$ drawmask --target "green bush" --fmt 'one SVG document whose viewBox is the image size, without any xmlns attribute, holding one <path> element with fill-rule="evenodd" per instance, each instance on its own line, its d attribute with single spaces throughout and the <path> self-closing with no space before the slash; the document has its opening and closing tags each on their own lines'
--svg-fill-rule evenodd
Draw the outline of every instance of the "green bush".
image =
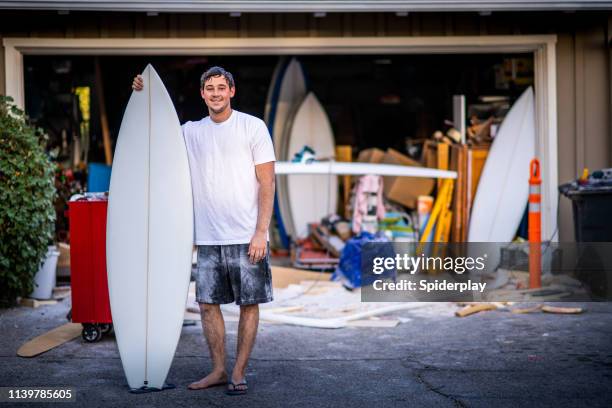
<svg viewBox="0 0 612 408">
<path fill-rule="evenodd" d="M 0 95 L 0 307 L 6 307 L 14 304 L 18 296 L 27 296 L 33 289 L 33 279 L 46 254 L 48 245 L 53 236 L 55 216 L 53 202 L 55 194 L 54 179 L 54 166 L 45 153 L 45 145 L 47 137 L 41 129 L 31 126 L 27 121 L 25 114 L 12 103 L 12 98 Z"/>
</svg>

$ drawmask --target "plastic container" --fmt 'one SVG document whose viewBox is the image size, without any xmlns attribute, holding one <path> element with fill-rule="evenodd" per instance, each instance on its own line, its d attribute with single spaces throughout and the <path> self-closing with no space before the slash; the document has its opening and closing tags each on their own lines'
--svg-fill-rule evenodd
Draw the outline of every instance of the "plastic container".
<svg viewBox="0 0 612 408">
<path fill-rule="evenodd" d="M 111 171 L 111 166 L 99 163 L 90 163 L 88 166 L 88 186 L 87 191 L 92 192 L 106 192 L 109 190 Z"/>
<path fill-rule="evenodd" d="M 559 192 L 569 198 L 572 202 L 574 224 L 575 238 L 577 242 L 612 242 L 612 169 L 607 169 L 594 172 L 587 180 L 579 180 L 559 186 Z"/>
<path fill-rule="evenodd" d="M 99 341 L 104 333 L 110 331 L 112 321 L 108 289 L 106 263 L 106 229 L 107 197 L 103 194 L 86 194 L 72 197 L 69 203 L 70 243 L 71 287 L 72 305 L 71 320 L 76 323 L 83 323 L 83 338 L 89 342 Z"/>
<path fill-rule="evenodd" d="M 60 254 L 55 246 L 49 246 L 45 261 L 38 270 L 34 278 L 34 288 L 35 288 L 29 297 L 36 299 L 52 299 L 53 288 L 56 286 L 56 270 L 58 258 Z"/>
</svg>

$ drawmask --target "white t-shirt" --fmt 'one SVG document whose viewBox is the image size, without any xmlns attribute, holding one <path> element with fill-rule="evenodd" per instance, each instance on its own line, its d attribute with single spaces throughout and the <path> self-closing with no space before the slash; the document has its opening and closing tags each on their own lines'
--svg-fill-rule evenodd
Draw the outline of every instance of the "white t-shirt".
<svg viewBox="0 0 612 408">
<path fill-rule="evenodd" d="M 230 117 L 222 123 L 215 123 L 208 116 L 196 122 L 190 121 L 182 125 L 183 135 L 186 145 L 190 167 L 194 209 L 195 245 L 224 245 L 249 243 L 256 229 L 258 210 L 258 192 L 259 186 L 256 176 L 255 165 L 275 161 L 275 155 L 268 129 L 263 121 L 255 117 L 232 109 Z"/>
</svg>

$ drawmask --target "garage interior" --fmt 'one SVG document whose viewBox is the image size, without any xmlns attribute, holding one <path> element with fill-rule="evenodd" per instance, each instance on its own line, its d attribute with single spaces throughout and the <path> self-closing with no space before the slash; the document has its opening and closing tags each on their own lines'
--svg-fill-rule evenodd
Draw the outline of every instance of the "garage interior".
<svg viewBox="0 0 612 408">
<path fill-rule="evenodd" d="M 482 124 L 493 116 L 493 133 L 513 103 L 526 88 L 534 85 L 533 54 L 419 54 L 367 55 L 306 55 L 296 56 L 303 69 L 308 89 L 316 94 L 330 120 L 336 145 L 351 146 L 352 160 L 356 160 L 362 151 L 373 148 L 385 150 L 390 148 L 419 162 L 425 162 L 423 147 L 436 131 L 446 132 L 453 127 L 453 95 L 465 95 L 466 118 Z M 66 202 L 72 194 L 88 191 L 86 171 L 87 164 L 104 163 L 105 157 L 101 117 L 105 117 L 113 148 L 118 134 L 124 109 L 131 93 L 131 79 L 151 62 L 164 81 L 175 106 L 180 122 L 198 120 L 207 114 L 199 93 L 199 77 L 208 66 L 220 65 L 233 73 L 238 88 L 231 107 L 260 118 L 264 117 L 266 99 L 275 67 L 290 57 L 273 55 L 243 56 L 97 56 L 25 55 L 24 60 L 25 103 L 27 112 L 35 124 L 46 130 L 50 137 L 48 147 L 52 156 L 69 175 L 59 183 L 57 235 L 58 239 L 67 241 L 67 220 L 63 215 Z M 338 213 L 347 217 L 351 214 L 341 214 L 347 203 L 340 199 Z M 522 225 L 518 233 L 525 238 L 526 226 Z M 290 246 L 277 240 L 275 247 Z M 398 208 L 402 211 L 414 212 L 415 208 Z M 104 102 L 104 114 L 99 107 Z"/>
<path fill-rule="evenodd" d="M 309 87 L 319 99 L 330 119 L 337 145 L 352 145 L 357 152 L 368 147 L 405 149 L 407 139 L 427 139 L 437 130 L 446 130 L 445 120 L 452 121 L 452 95 L 465 95 L 468 111 L 487 112 L 480 97 L 494 96 L 507 98 L 507 106 L 511 105 L 527 87 L 533 85 L 533 58 L 531 54 L 411 54 L 407 55 L 310 55 L 297 57 L 303 67 Z M 164 81 L 176 108 L 180 121 L 198 120 L 207 114 L 199 93 L 199 77 L 208 66 L 219 65 L 233 73 L 237 86 L 237 92 L 231 105 L 238 110 L 263 118 L 267 93 L 275 66 L 281 57 L 275 56 L 148 57 L 102 56 L 42 56 L 28 55 L 24 57 L 26 110 L 33 121 L 50 133 L 50 147 L 61 146 L 62 130 L 70 134 L 78 127 L 78 120 L 72 107 L 76 99 L 75 88 L 89 87 L 91 108 L 90 130 L 91 146 L 87 154 L 86 162 L 103 162 L 103 155 L 98 97 L 95 82 L 95 63 L 100 65 L 109 126 L 113 145 L 118 133 L 124 108 L 131 92 L 131 80 L 148 62 L 154 66 Z"/>
</svg>

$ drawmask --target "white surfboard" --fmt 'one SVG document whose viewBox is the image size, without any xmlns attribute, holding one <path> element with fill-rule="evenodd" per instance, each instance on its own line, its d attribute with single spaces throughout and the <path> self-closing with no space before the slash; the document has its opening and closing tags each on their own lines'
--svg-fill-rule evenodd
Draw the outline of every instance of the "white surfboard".
<svg viewBox="0 0 612 408">
<path fill-rule="evenodd" d="M 275 174 L 279 175 L 298 174 L 323 175 L 327 174 L 332 175 L 370 175 L 393 176 L 419 177 L 428 178 L 442 178 L 457 179 L 457 172 L 422 167 L 384 164 L 343 162 L 329 161 L 305 163 L 297 163 L 280 161 L 275 163 Z"/>
<path fill-rule="evenodd" d="M 292 157 L 287 157 L 287 151 L 288 141 L 285 137 L 284 132 L 293 112 L 296 110 L 306 95 L 306 83 L 304 73 L 298 59 L 292 58 L 287 67 L 282 78 L 279 92 L 275 107 L 275 111 L 273 129 L 273 135 L 275 152 L 277 159 L 282 160 L 290 159 Z"/>
<path fill-rule="evenodd" d="M 107 217 L 107 265 L 110 302 L 118 348 L 129 387 L 133 389 L 144 387 L 162 389 L 173 358 L 181 331 L 190 275 L 193 237 L 193 206 L 187 154 L 176 112 L 164 85 L 152 66 L 148 65 L 142 74 L 144 81 L 144 90 L 133 92 L 124 113 L 116 147 L 111 178 Z"/>
<path fill-rule="evenodd" d="M 470 218 L 468 237 L 469 242 L 495 242 L 504 243 L 512 241 L 520 223 L 527 203 L 529 191 L 529 164 L 535 153 L 535 135 L 534 102 L 533 90 L 530 86 L 515 103 L 502 123 L 499 131 L 493 142 L 482 172 L 478 185 Z"/>
<path fill-rule="evenodd" d="M 264 121 L 270 128 L 272 119 L 273 113 L 275 114 L 276 105 L 278 97 L 279 90 L 280 84 L 280 76 L 284 73 L 284 69 L 286 65 L 285 57 L 281 57 L 274 69 L 271 80 L 266 99 L 266 102 L 264 110 Z"/>
<path fill-rule="evenodd" d="M 292 58 L 287 67 L 281 80 L 278 98 L 275 105 L 275 110 L 273 130 L 274 147 L 277 160 L 288 160 L 292 158 L 288 156 L 288 136 L 287 129 L 292 116 L 298 108 L 306 95 L 306 83 L 305 76 L 300 63 L 297 59 Z M 287 177 L 281 177 L 277 179 L 277 196 L 281 219 L 287 234 L 295 239 L 297 232 L 293 216 L 291 212 L 291 206 L 289 201 L 288 182 Z"/>
<path fill-rule="evenodd" d="M 297 239 L 308 236 L 307 223 L 320 222 L 322 217 L 336 212 L 338 196 L 338 182 L 337 177 L 330 175 L 288 175 L 287 180 L 287 188 L 290 210 Z M 287 156 L 292 157 L 306 145 L 313 149 L 317 159 L 328 159 L 335 156 L 335 145 L 333 133 L 328 117 L 315 95 L 311 92 L 305 98 L 289 124 Z"/>
</svg>

